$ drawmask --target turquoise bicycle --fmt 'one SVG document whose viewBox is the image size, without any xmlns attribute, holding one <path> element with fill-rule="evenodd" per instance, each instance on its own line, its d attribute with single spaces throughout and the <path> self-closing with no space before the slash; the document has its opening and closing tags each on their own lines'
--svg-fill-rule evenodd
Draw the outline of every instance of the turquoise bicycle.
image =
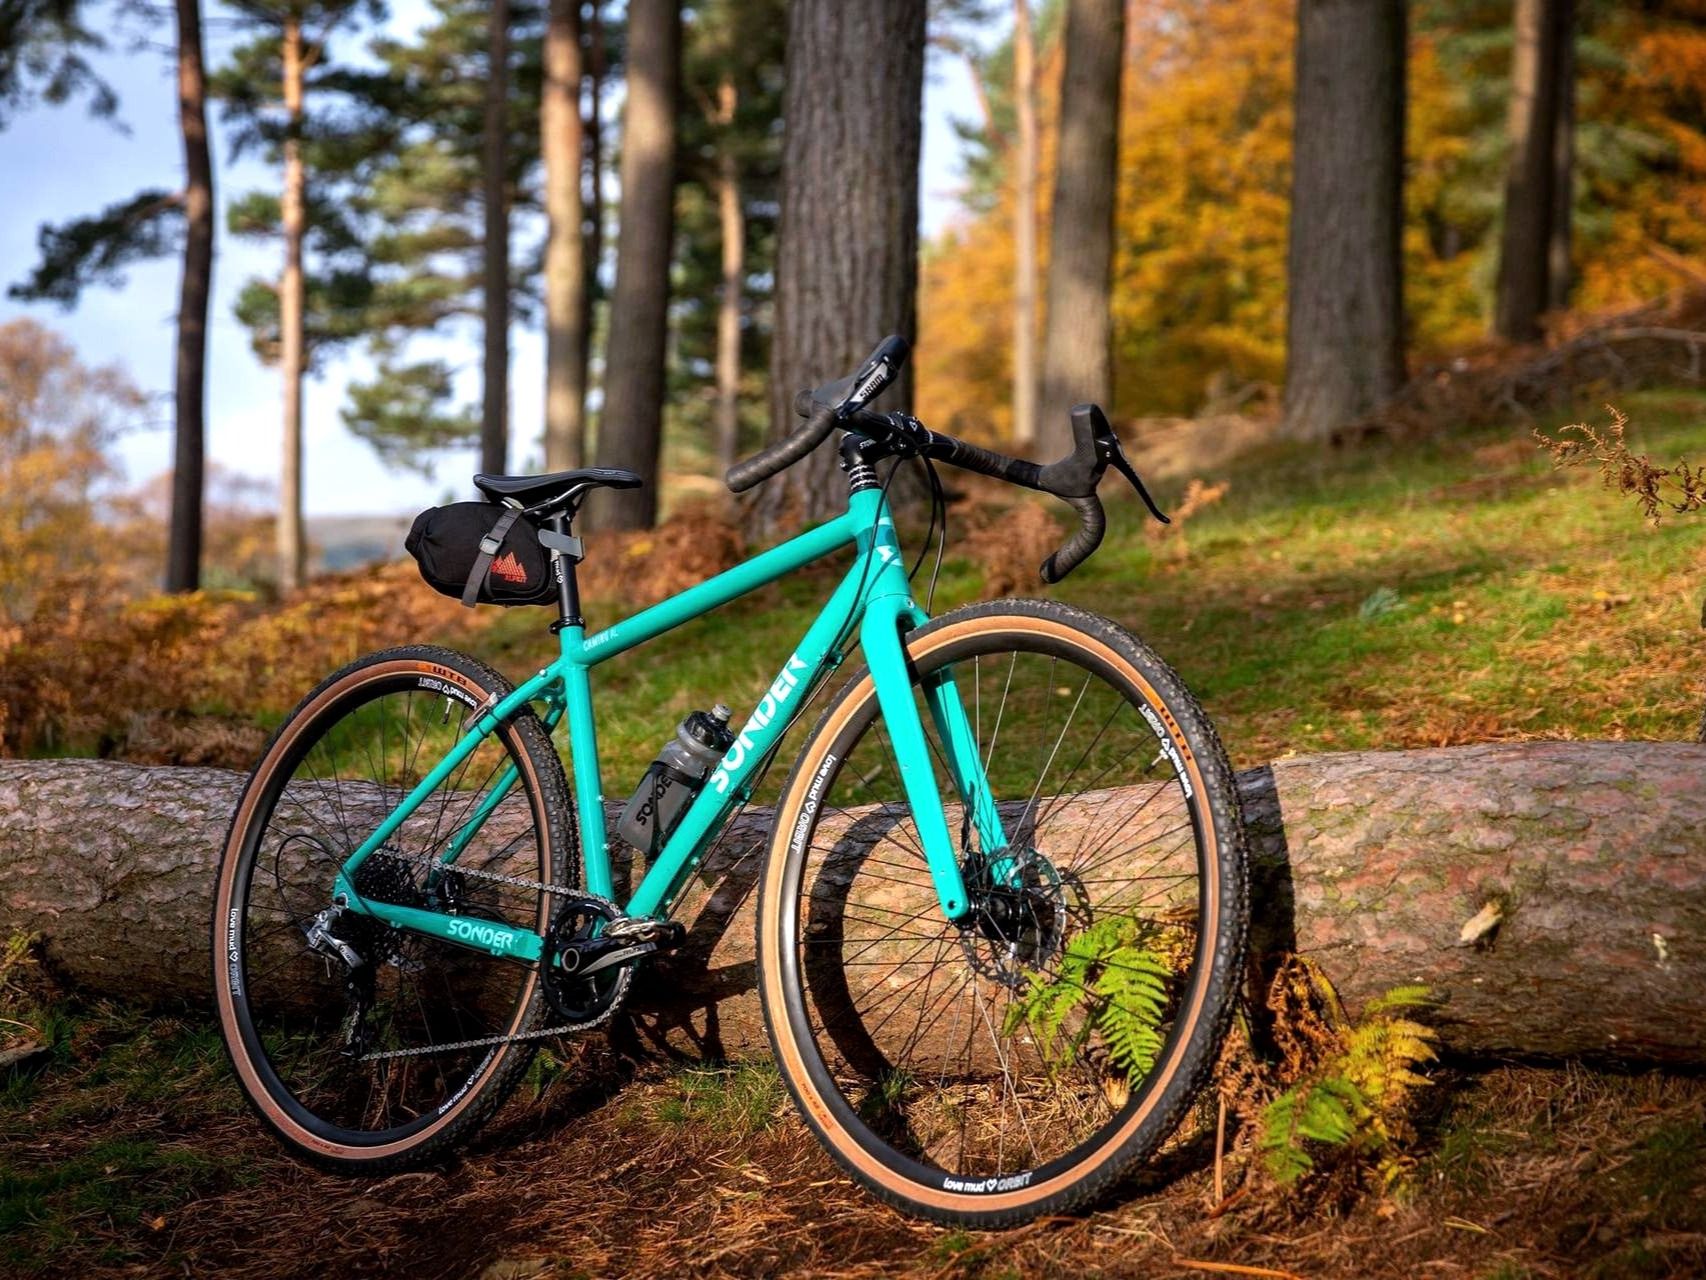
<svg viewBox="0 0 1706 1280">
<path fill-rule="evenodd" d="M 588 633 L 577 594 L 574 516 L 589 491 L 641 482 L 633 473 L 595 469 L 474 481 L 489 500 L 425 513 L 410 540 L 430 583 L 470 602 L 555 602 L 558 658 L 518 687 L 470 656 L 427 645 L 376 652 L 327 677 L 278 729 L 240 798 L 220 865 L 213 925 L 214 987 L 222 1034 L 247 1100 L 289 1149 L 323 1168 L 381 1175 L 446 1154 L 500 1106 L 542 1039 L 588 1033 L 622 1009 L 636 966 L 684 939 L 671 909 L 805 707 L 826 702 L 780 790 L 760 882 L 756 976 L 779 1070 L 805 1121 L 849 1174 L 894 1204 L 938 1220 L 988 1228 L 1082 1205 L 1167 1141 L 1209 1077 L 1240 983 L 1248 910 L 1245 845 L 1233 775 L 1212 726 L 1176 673 L 1115 623 L 1054 600 L 998 600 L 930 618 L 915 599 L 887 499 L 888 481 L 909 460 L 946 463 L 1061 497 L 1077 510 L 1082 526 L 1041 568 L 1056 582 L 1096 550 L 1105 526 L 1096 486 L 1112 466 L 1149 499 L 1098 408 L 1073 409 L 1074 453 L 1048 466 L 1007 458 L 867 406 L 899 372 L 907 346 L 891 337 L 853 375 L 801 396 L 802 428 L 729 472 L 731 489 L 747 490 L 821 447 L 838 428 L 847 512 L 628 619 Z M 617 830 L 649 860 L 626 903 L 615 899 L 590 679 L 592 668 L 810 563 L 852 550 L 844 578 L 738 730 L 723 707 L 689 716 L 642 780 Z M 857 646 L 864 662 L 831 697 L 827 685 Z M 550 735 L 566 719 L 573 791 Z"/>
</svg>

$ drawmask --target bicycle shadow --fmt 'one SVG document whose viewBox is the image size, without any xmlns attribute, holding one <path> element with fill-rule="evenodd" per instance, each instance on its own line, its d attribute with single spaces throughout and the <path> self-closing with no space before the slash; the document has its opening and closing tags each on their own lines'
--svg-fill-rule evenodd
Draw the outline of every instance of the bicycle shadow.
<svg viewBox="0 0 1706 1280">
<path fill-rule="evenodd" d="M 704 860 L 676 915 L 689 928 L 684 946 L 641 967 L 626 1010 L 607 1034 L 610 1056 L 585 1086 L 557 1099 L 549 1119 L 558 1125 L 604 1104 L 650 1064 L 730 1061 L 769 1053 L 757 991 L 756 900 L 769 842 L 771 813 L 764 810 L 742 813 Z M 1251 933 L 1246 986 L 1252 1029 L 1260 1037 L 1267 1035 L 1261 994 L 1271 982 L 1277 959 L 1296 948 L 1295 892 L 1284 815 L 1273 769 L 1266 765 L 1240 773 L 1237 779 L 1250 846 Z M 1124 1194 L 1141 1195 L 1211 1167 L 1215 1156 L 1213 1097 L 1209 1096 L 1154 1160 L 1131 1174 Z M 865 814 L 839 838 L 848 844 L 847 866 L 814 884 L 812 912 L 834 912 L 839 884 L 843 895 L 861 850 L 876 842 L 895 816 Z M 613 838 L 613 871 L 617 896 L 623 898 L 638 871 L 637 856 L 619 858 Z"/>
</svg>

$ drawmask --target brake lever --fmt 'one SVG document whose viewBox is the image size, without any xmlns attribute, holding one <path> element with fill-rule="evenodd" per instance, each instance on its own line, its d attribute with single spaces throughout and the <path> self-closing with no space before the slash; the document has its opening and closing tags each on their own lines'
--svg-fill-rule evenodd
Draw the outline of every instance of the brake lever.
<svg viewBox="0 0 1706 1280">
<path fill-rule="evenodd" d="M 1106 433 L 1098 432 L 1096 438 L 1098 458 L 1103 467 L 1111 465 L 1120 472 L 1135 490 L 1153 517 L 1162 524 L 1171 524 L 1170 518 L 1161 511 L 1124 453 L 1118 435 L 1109 427 Z"/>
</svg>

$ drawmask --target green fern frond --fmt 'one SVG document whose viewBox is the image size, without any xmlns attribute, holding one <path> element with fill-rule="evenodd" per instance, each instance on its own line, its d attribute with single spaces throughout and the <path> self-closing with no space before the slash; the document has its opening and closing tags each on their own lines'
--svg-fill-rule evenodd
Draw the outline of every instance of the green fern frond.
<svg viewBox="0 0 1706 1280">
<path fill-rule="evenodd" d="M 1100 1034 L 1113 1064 L 1129 1078 L 1138 1078 L 1152 1070 L 1164 1043 L 1160 1030 L 1170 1004 L 1176 974 L 1164 957 L 1150 948 L 1152 930 L 1141 922 L 1123 917 L 1108 917 L 1079 932 L 1066 945 L 1054 975 L 1031 974 L 1027 991 L 1007 1009 L 1003 1033 L 1011 1037 L 1022 1025 L 1029 1028 L 1046 1063 L 1055 1071 L 1069 1064 L 1094 1032 Z M 1075 1035 L 1062 1037 L 1067 1020 L 1081 1008 L 1085 1019 Z"/>
<path fill-rule="evenodd" d="M 1429 991 L 1421 987 L 1398 987 L 1367 1003 L 1362 1020 L 1353 1027 L 1337 1022 L 1339 1047 L 1325 1055 L 1311 1070 L 1263 1108 L 1257 1145 L 1269 1174 L 1279 1185 L 1289 1185 L 1317 1167 L 1308 1144 L 1362 1151 L 1374 1157 L 1381 1186 L 1390 1187 L 1408 1166 L 1392 1147 L 1409 1129 L 1403 1115 L 1413 1091 L 1430 1083 L 1416 1068 L 1437 1058 L 1437 1031 L 1407 1018 L 1394 1016 L 1395 1011 L 1432 1003 Z"/>
<path fill-rule="evenodd" d="M 1392 988 L 1367 1002 L 1364 1011 L 1365 1018 L 1372 1014 L 1384 1013 L 1393 1009 L 1425 1007 L 1435 1002 L 1432 990 L 1424 985 L 1402 985 Z"/>
</svg>

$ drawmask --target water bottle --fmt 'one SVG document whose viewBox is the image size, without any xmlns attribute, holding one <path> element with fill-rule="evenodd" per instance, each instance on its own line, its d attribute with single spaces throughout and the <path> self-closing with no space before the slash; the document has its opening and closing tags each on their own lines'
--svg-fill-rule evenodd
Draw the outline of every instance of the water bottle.
<svg viewBox="0 0 1706 1280">
<path fill-rule="evenodd" d="M 662 848 L 691 801 L 695 798 L 711 771 L 735 741 L 729 726 L 730 708 L 718 702 L 710 712 L 696 711 L 685 718 L 641 779 L 639 786 L 625 807 L 617 827 L 618 836 L 647 856 L 654 857 Z"/>
</svg>

